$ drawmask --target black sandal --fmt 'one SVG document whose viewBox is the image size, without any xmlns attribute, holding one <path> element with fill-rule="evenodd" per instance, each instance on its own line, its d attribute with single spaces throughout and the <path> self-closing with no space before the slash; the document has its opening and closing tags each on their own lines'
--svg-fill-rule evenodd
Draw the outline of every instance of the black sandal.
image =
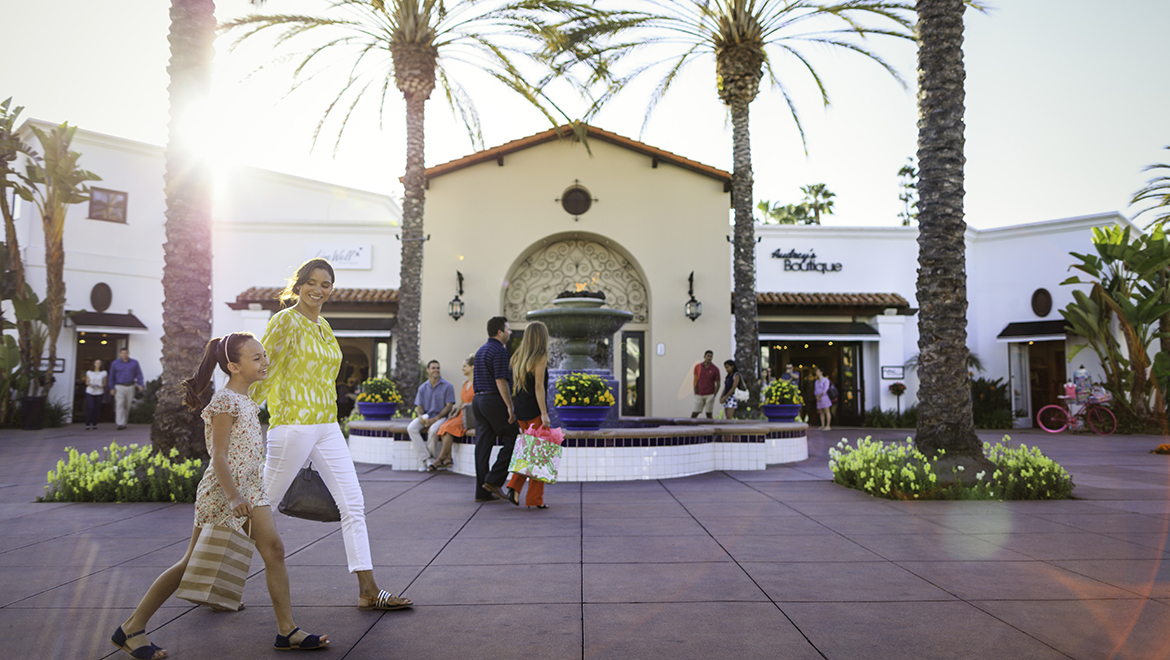
<svg viewBox="0 0 1170 660">
<path fill-rule="evenodd" d="M 167 651 L 152 643 L 132 649 L 126 644 L 128 640 L 145 634 L 145 629 L 131 634 L 125 634 L 120 625 L 111 638 L 111 643 L 137 660 L 160 660 L 167 657 Z"/>
</svg>

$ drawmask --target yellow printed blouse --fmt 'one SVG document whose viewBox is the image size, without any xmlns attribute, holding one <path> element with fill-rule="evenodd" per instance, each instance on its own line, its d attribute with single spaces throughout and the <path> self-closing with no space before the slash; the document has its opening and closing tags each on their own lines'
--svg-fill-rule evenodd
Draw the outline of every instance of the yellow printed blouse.
<svg viewBox="0 0 1170 660">
<path fill-rule="evenodd" d="M 337 422 L 337 396 L 336 381 L 342 358 L 342 352 L 329 324 L 323 317 L 319 317 L 319 323 L 314 323 L 291 307 L 270 317 L 262 342 L 270 361 L 267 378 L 252 385 L 249 394 L 259 404 L 267 400 L 271 426 L 284 425 L 304 425 Z"/>
</svg>

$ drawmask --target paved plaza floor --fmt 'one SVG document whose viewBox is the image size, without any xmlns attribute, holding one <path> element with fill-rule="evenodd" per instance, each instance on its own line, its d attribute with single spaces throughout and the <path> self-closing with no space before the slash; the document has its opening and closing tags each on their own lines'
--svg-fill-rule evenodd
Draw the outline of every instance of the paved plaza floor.
<svg viewBox="0 0 1170 660">
<path fill-rule="evenodd" d="M 315 657 L 345 659 L 666 659 L 927 659 L 1170 658 L 1170 554 L 1170 457 L 1147 453 L 1162 440 L 1152 436 L 1094 437 L 1014 431 L 1012 441 L 1035 444 L 1074 474 L 1076 500 L 1043 502 L 891 502 L 831 484 L 826 448 L 872 431 L 845 429 L 810 433 L 810 458 L 803 463 L 755 472 L 725 472 L 661 481 L 556 484 L 546 490 L 547 511 L 473 501 L 473 480 L 467 476 L 393 471 L 384 466 L 359 465 L 377 578 L 382 587 L 415 600 L 413 610 L 379 613 L 356 609 L 357 581 L 348 574 L 338 525 L 276 517 L 287 549 L 296 621 L 308 631 L 327 633 L 333 644 Z M 117 441 L 148 443 L 147 427 L 86 432 L 77 424 L 61 429 L 0 431 L 0 629 L 7 642 L 3 657 L 70 658 L 126 657 L 107 641 L 158 573 L 182 556 L 192 530 L 191 504 L 36 504 L 47 474 L 69 445 L 88 451 Z M 275 628 L 261 561 L 254 559 L 242 613 L 220 614 L 171 598 L 151 622 L 150 637 L 177 659 L 270 657 Z M 880 431 L 874 437 L 897 439 L 907 432 Z"/>
</svg>

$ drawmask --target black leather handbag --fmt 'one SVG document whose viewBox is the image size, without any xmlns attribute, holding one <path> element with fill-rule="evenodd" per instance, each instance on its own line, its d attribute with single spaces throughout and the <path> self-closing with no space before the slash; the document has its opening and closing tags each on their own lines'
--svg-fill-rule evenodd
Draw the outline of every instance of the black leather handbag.
<svg viewBox="0 0 1170 660">
<path fill-rule="evenodd" d="M 310 466 L 301 469 L 278 506 L 278 511 L 288 516 L 323 522 L 337 522 L 341 520 L 340 513 L 335 501 L 319 473 Z"/>
</svg>

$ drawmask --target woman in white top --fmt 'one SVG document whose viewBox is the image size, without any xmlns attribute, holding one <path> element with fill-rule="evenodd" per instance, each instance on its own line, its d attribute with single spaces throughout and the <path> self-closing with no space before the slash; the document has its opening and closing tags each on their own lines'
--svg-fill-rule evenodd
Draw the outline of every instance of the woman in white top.
<svg viewBox="0 0 1170 660">
<path fill-rule="evenodd" d="M 103 368 L 103 363 L 101 359 L 94 359 L 92 370 L 86 372 L 86 430 L 96 430 L 106 386 L 107 373 Z"/>
</svg>

